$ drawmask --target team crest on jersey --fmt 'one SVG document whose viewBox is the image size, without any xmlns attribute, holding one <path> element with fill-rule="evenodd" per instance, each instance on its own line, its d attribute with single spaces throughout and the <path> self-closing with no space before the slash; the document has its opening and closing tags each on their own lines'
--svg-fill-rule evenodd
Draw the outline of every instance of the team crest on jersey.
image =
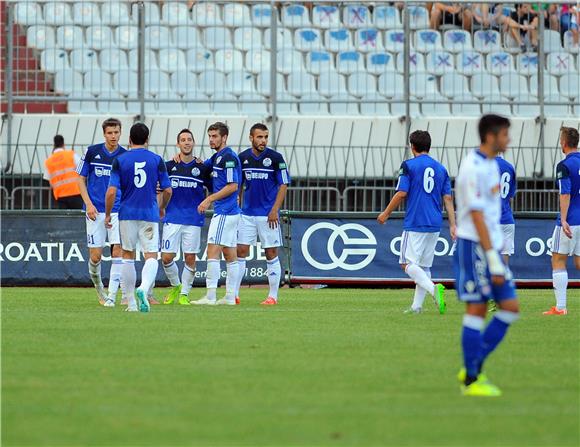
<svg viewBox="0 0 580 447">
<path fill-rule="evenodd" d="M 199 168 L 195 167 L 194 167 L 191 172 L 193 176 L 198 176 L 200 175 L 200 171 Z"/>
<path fill-rule="evenodd" d="M 221 156 L 217 157 L 217 158 L 215 163 L 218 164 L 221 162 L 222 158 L 222 156 Z"/>
<path fill-rule="evenodd" d="M 263 161 L 263 165 L 266 167 L 270 167 L 272 164 L 272 160 L 269 158 L 265 158 Z"/>
<path fill-rule="evenodd" d="M 103 173 L 103 168 L 101 167 L 96 167 L 95 170 L 95 175 L 98 177 L 102 177 Z"/>
<path fill-rule="evenodd" d="M 179 180 L 177 179 L 171 179 L 171 187 L 174 188 L 178 188 L 179 186 Z"/>
</svg>

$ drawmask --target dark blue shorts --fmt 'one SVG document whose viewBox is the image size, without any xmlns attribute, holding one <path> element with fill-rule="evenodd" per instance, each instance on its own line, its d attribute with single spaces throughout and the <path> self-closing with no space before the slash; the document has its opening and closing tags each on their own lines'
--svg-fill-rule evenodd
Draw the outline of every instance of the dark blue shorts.
<svg viewBox="0 0 580 447">
<path fill-rule="evenodd" d="M 454 265 L 456 284 L 456 288 L 459 300 L 470 303 L 484 303 L 490 300 L 501 301 L 516 298 L 516 289 L 512 274 L 508 267 L 506 267 L 506 281 L 500 286 L 493 285 L 491 282 L 491 275 L 488 269 L 486 257 L 483 249 L 475 242 L 463 239 L 458 239 L 455 253 L 454 254 Z"/>
</svg>

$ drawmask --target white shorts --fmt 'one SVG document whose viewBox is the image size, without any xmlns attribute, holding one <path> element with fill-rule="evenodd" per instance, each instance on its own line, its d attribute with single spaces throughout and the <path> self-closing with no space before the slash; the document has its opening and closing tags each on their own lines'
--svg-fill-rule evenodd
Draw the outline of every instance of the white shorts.
<svg viewBox="0 0 580 447">
<path fill-rule="evenodd" d="M 261 244 L 262 248 L 282 247 L 282 231 L 280 223 L 276 228 L 271 228 L 268 224 L 267 216 L 248 216 L 242 214 L 238 226 L 238 244 L 245 245 L 256 245 L 258 236 Z"/>
<path fill-rule="evenodd" d="M 504 224 L 500 225 L 503 235 L 503 244 L 500 254 L 505 255 L 512 256 L 515 252 L 515 224 Z"/>
<path fill-rule="evenodd" d="M 123 250 L 131 251 L 135 251 L 138 243 L 143 253 L 157 253 L 159 250 L 159 227 L 157 222 L 152 222 L 132 220 L 121 220 L 119 225 L 120 229 L 121 242 Z"/>
<path fill-rule="evenodd" d="M 177 253 L 181 247 L 182 253 L 195 254 L 200 253 L 201 237 L 201 227 L 190 225 L 185 225 L 169 223 L 165 223 L 163 226 L 162 242 L 161 247 L 161 252 L 166 253 Z"/>
<path fill-rule="evenodd" d="M 561 226 L 556 226 L 553 233 L 552 240 L 552 252 L 555 253 L 569 255 L 580 256 L 580 225 L 575 226 L 571 226 L 572 234 L 572 239 L 568 238 L 564 233 Z"/>
<path fill-rule="evenodd" d="M 432 266 L 435 252 L 435 248 L 439 237 L 439 232 L 428 232 L 430 233 L 407 231 L 403 231 L 401 239 L 401 246 L 399 264 L 415 264 L 420 266 L 429 268 Z"/>
<path fill-rule="evenodd" d="M 108 230 L 105 226 L 105 213 L 99 213 L 94 221 L 86 217 L 86 224 L 87 244 L 89 248 L 100 248 L 104 247 L 107 239 L 110 245 L 119 244 L 120 242 L 119 226 L 118 213 L 112 213 L 111 218 L 112 228 Z"/>
<path fill-rule="evenodd" d="M 237 247 L 237 235 L 238 225 L 240 218 L 240 214 L 232 215 L 222 215 L 214 214 L 210 222 L 208 233 L 207 242 L 209 244 L 218 245 L 228 247 Z"/>
</svg>

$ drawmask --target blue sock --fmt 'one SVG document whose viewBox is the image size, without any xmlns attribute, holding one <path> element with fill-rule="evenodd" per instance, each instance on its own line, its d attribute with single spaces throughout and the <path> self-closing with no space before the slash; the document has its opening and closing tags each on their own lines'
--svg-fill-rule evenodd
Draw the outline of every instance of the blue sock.
<svg viewBox="0 0 580 447">
<path fill-rule="evenodd" d="M 472 315 L 464 315 L 463 322 L 462 343 L 464 362 L 468 379 L 469 378 L 474 379 L 479 375 L 479 364 L 481 356 L 482 338 L 481 330 L 483 329 L 484 323 L 484 318 Z"/>
<path fill-rule="evenodd" d="M 491 352 L 495 350 L 504 337 L 511 323 L 517 320 L 519 314 L 502 310 L 498 310 L 484 331 L 482 337 L 481 357 L 479 363 L 479 369 L 481 370 L 484 362 Z"/>
</svg>

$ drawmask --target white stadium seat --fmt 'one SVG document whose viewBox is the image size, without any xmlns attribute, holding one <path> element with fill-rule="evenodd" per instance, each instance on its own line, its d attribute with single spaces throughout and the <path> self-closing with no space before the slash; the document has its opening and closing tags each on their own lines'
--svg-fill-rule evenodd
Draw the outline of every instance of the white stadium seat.
<svg viewBox="0 0 580 447">
<path fill-rule="evenodd" d="M 501 94 L 505 97 L 511 98 L 518 97 L 522 95 L 527 95 L 529 91 L 527 83 L 527 79 L 523 76 L 516 73 L 507 73 L 500 76 L 500 90 Z"/>
<path fill-rule="evenodd" d="M 484 102 L 488 102 L 481 105 L 482 111 L 484 114 L 488 113 L 501 114 L 499 115 L 510 116 L 511 114 L 511 108 L 508 99 L 503 96 L 497 95 L 491 95 L 484 98 L 483 99 Z"/>
<path fill-rule="evenodd" d="M 27 43 L 29 47 L 38 49 L 53 48 L 55 47 L 56 40 L 54 31 L 52 27 L 42 26 L 29 26 L 26 32 Z"/>
<path fill-rule="evenodd" d="M 276 35 L 276 46 L 277 50 L 289 49 L 293 49 L 293 35 L 291 30 L 286 28 L 278 28 Z M 264 39 L 263 41 L 266 49 L 271 50 L 271 32 L 270 28 L 266 28 L 264 32 Z"/>
<path fill-rule="evenodd" d="M 186 26 L 192 23 L 190 12 L 187 7 L 186 3 L 171 1 L 173 2 L 165 2 L 162 7 L 162 23 L 169 26 Z"/>
<path fill-rule="evenodd" d="M 231 34 L 229 28 L 223 27 L 207 27 L 203 32 L 203 40 L 207 49 L 214 50 L 228 49 L 233 47 L 231 38 Z"/>
<path fill-rule="evenodd" d="M 357 101 L 358 99 L 346 93 L 341 93 L 330 98 L 329 111 L 331 115 L 341 115 L 350 116 L 359 114 L 359 107 Z"/>
<path fill-rule="evenodd" d="M 428 95 L 434 95 L 438 94 L 437 81 L 436 77 L 430 74 L 422 73 L 410 75 L 410 93 L 414 96 L 418 98 L 422 98 Z"/>
<path fill-rule="evenodd" d="M 116 91 L 125 96 L 134 95 L 137 93 L 138 82 L 138 78 L 137 74 L 134 70 L 129 69 L 125 70 L 119 70 L 113 74 L 113 82 Z"/>
<path fill-rule="evenodd" d="M 358 4 L 351 5 L 347 5 L 343 7 L 343 21 L 346 26 L 350 28 L 359 28 L 368 27 L 372 25 L 371 14 L 367 6 Z"/>
<path fill-rule="evenodd" d="M 339 28 L 333 29 L 325 30 L 324 35 L 324 39 L 326 44 L 326 48 L 330 51 L 337 52 L 346 51 L 350 51 L 354 49 L 351 32 L 345 28 Z"/>
<path fill-rule="evenodd" d="M 538 73 L 538 55 L 535 53 L 526 53 L 517 55 L 517 70 L 520 74 L 527 75 L 532 75 Z"/>
<path fill-rule="evenodd" d="M 227 50 L 220 50 L 216 51 L 215 56 L 214 64 L 216 69 L 225 73 L 229 73 L 235 70 L 243 68 L 244 64 L 244 57 L 242 52 L 237 50 L 225 49 Z"/>
<path fill-rule="evenodd" d="M 268 114 L 268 107 L 263 97 L 255 93 L 244 93 L 239 97 L 240 105 L 240 113 L 245 114 L 256 116 L 263 116 Z"/>
<path fill-rule="evenodd" d="M 40 5 L 36 3 L 23 1 L 15 4 L 15 23 L 22 25 L 39 25 L 43 24 L 43 20 L 42 11 Z"/>
<path fill-rule="evenodd" d="M 446 103 L 449 100 L 437 93 L 429 93 L 424 96 L 420 98 L 421 102 L 421 114 L 424 116 L 432 116 L 437 117 L 450 115 L 450 104 Z"/>
<path fill-rule="evenodd" d="M 453 29 L 445 31 L 443 40 L 444 48 L 448 51 L 454 53 L 465 51 L 472 50 L 471 34 L 464 30 Z"/>
<path fill-rule="evenodd" d="M 48 25 L 58 26 L 63 25 L 70 25 L 74 24 L 71 11 L 69 4 L 62 2 L 50 2 L 44 4 L 44 23 Z"/>
<path fill-rule="evenodd" d="M 256 26 L 261 28 L 270 27 L 272 22 L 272 15 L 273 11 L 276 18 L 278 23 L 281 23 L 277 17 L 277 13 L 276 9 L 272 10 L 271 5 L 267 4 L 256 4 L 251 7 L 251 17 L 252 25 Z"/>
<path fill-rule="evenodd" d="M 400 12 L 396 7 L 392 6 L 377 5 L 374 9 L 373 14 L 373 25 L 378 28 L 383 30 L 402 29 L 403 25 L 401 21 Z"/>
<path fill-rule="evenodd" d="M 206 2 L 196 2 L 193 6 L 191 15 L 193 24 L 203 27 L 223 26 L 220 4 L 208 1 Z"/>
<path fill-rule="evenodd" d="M 184 113 L 184 105 L 182 99 L 178 96 L 174 94 L 170 94 L 168 97 L 160 98 L 166 100 L 156 103 L 157 113 L 163 115 L 168 115 L 177 114 L 179 115 Z"/>
<path fill-rule="evenodd" d="M 324 51 L 314 51 L 306 54 L 306 65 L 307 71 L 313 74 L 317 75 L 331 71 L 334 71 L 334 61 L 331 53 Z"/>
<path fill-rule="evenodd" d="M 542 43 L 543 41 L 543 48 L 546 53 L 553 52 L 558 52 L 562 51 L 561 37 L 559 32 L 554 30 L 548 29 L 544 29 L 544 33 Z"/>
<path fill-rule="evenodd" d="M 429 27 L 429 14 L 426 8 L 421 6 L 407 6 L 406 10 L 409 14 L 410 29 L 414 30 L 421 29 L 425 29 Z"/>
<path fill-rule="evenodd" d="M 519 95 L 515 97 L 513 107 L 514 114 L 520 117 L 536 118 L 540 115 L 540 107 L 538 103 L 538 97 L 533 95 L 527 94 L 529 95 Z M 521 104 L 523 103 L 534 103 L 532 104 Z"/>
<path fill-rule="evenodd" d="M 138 44 L 138 26 L 133 26 L 123 25 L 115 28 L 115 41 L 118 47 L 124 49 L 133 49 L 137 48 Z"/>
<path fill-rule="evenodd" d="M 187 66 L 185 53 L 183 51 L 176 48 L 167 48 L 159 51 L 158 57 L 159 59 L 159 67 L 162 71 L 171 73 Z"/>
<path fill-rule="evenodd" d="M 296 100 L 296 98 L 291 95 L 287 93 L 278 93 L 277 98 L 278 102 L 277 107 L 277 114 L 298 114 L 298 106 Z M 271 107 L 271 105 L 268 106 Z"/>
<path fill-rule="evenodd" d="M 469 93 L 464 93 L 454 97 L 454 101 L 451 105 L 451 111 L 453 115 L 460 116 L 471 116 L 473 117 L 481 115 L 481 109 L 479 104 L 477 104 L 477 100 L 474 96 Z"/>
<path fill-rule="evenodd" d="M 78 2 L 73 4 L 73 20 L 75 24 L 80 25 L 87 26 L 99 24 L 101 22 L 99 6 L 97 4 L 88 2 Z"/>
<path fill-rule="evenodd" d="M 306 115 L 324 115 L 328 114 L 328 106 L 325 99 L 316 93 L 310 93 L 301 98 L 299 104 L 300 113 Z"/>
<path fill-rule="evenodd" d="M 176 71 L 170 75 L 170 79 L 172 90 L 179 95 L 185 96 L 192 93 L 196 92 L 198 89 L 197 80 L 197 76 L 189 71 L 185 69 L 181 69 Z"/>
<path fill-rule="evenodd" d="M 456 65 L 458 73 L 466 75 L 472 75 L 477 73 L 481 73 L 486 71 L 485 69 L 484 58 L 482 54 L 476 51 L 464 51 L 457 54 L 457 58 Z"/>
<path fill-rule="evenodd" d="M 567 117 L 571 115 L 571 109 L 570 104 L 567 100 L 566 96 L 562 95 L 554 94 L 556 95 L 550 95 L 545 97 L 545 103 L 557 103 L 552 105 L 548 104 L 544 104 L 544 111 L 545 115 L 552 117 Z"/>
<path fill-rule="evenodd" d="M 491 75 L 487 73 L 477 73 L 472 76 L 471 83 L 471 91 L 474 96 L 481 97 L 488 97 L 492 95 L 499 96 L 500 92 L 499 90 L 498 79 L 496 76 Z"/>
<path fill-rule="evenodd" d="M 425 53 L 438 50 L 442 50 L 441 37 L 440 33 L 438 31 L 430 30 L 416 30 L 414 38 L 415 36 L 414 46 L 415 50 L 420 52 Z"/>
<path fill-rule="evenodd" d="M 109 97 L 113 91 L 114 93 L 114 87 L 112 81 L 111 74 L 97 68 L 92 70 L 88 71 L 84 74 L 84 84 L 85 90 L 93 95 Z"/>
<path fill-rule="evenodd" d="M 441 78 L 441 92 L 445 97 L 453 98 L 461 95 L 469 91 L 469 81 L 467 77 L 463 75 L 455 72 L 444 74 Z"/>
<path fill-rule="evenodd" d="M 337 6 L 325 4 L 317 5 L 312 9 L 312 23 L 314 27 L 327 29 L 330 28 L 335 28 L 341 26 L 340 10 Z"/>
<path fill-rule="evenodd" d="M 231 93 L 237 96 L 244 94 L 252 94 L 256 92 L 255 81 L 254 75 L 243 70 L 236 70 L 229 73 L 226 77 L 226 90 Z"/>
<path fill-rule="evenodd" d="M 75 48 L 82 48 L 84 45 L 84 38 L 83 29 L 78 26 L 67 25 L 58 27 L 56 31 L 56 46 L 62 49 L 71 50 Z"/>
<path fill-rule="evenodd" d="M 580 49 L 580 42 L 574 42 L 573 33 L 569 30 L 564 33 L 563 41 L 564 39 L 564 47 L 566 51 L 573 53 L 579 53 Z"/>
<path fill-rule="evenodd" d="M 193 27 L 189 26 L 175 26 L 172 31 L 173 45 L 177 48 L 185 50 L 192 49 L 203 48 L 202 42 L 197 29 Z"/>
<path fill-rule="evenodd" d="M 255 74 L 270 70 L 271 64 L 271 55 L 270 51 L 257 49 L 259 50 L 251 50 L 245 53 L 245 63 L 244 65 L 247 70 L 252 73 Z"/>
<path fill-rule="evenodd" d="M 146 25 L 158 25 L 161 21 L 161 16 L 159 8 L 157 2 L 143 2 L 144 6 L 144 17 Z M 132 12 L 132 16 L 136 21 L 139 15 L 138 9 L 140 7 L 137 3 L 133 3 Z"/>
<path fill-rule="evenodd" d="M 99 63 L 98 56 L 97 52 L 93 50 L 80 49 L 76 49 L 71 51 L 70 55 L 71 67 L 76 71 L 84 73 L 93 70 L 97 71 L 101 68 Z"/>
<path fill-rule="evenodd" d="M 171 90 L 171 86 L 170 79 L 168 74 L 159 70 L 146 70 L 144 78 L 145 90 L 145 94 L 155 96 L 172 91 Z"/>
<path fill-rule="evenodd" d="M 376 51 L 380 51 L 384 49 L 383 40 L 383 36 L 381 31 L 375 28 L 367 28 L 365 29 L 360 29 L 355 31 L 355 47 L 360 51 L 365 52 Z"/>
<path fill-rule="evenodd" d="M 236 97 L 232 95 L 227 93 L 222 92 L 211 95 L 211 101 L 213 113 L 217 114 L 230 115 L 234 115 L 239 114 L 239 105 L 238 101 Z"/>
<path fill-rule="evenodd" d="M 423 54 L 412 51 L 409 55 L 409 69 L 410 73 L 421 73 L 425 72 L 425 59 Z M 404 53 L 397 53 L 397 71 L 402 74 L 404 74 Z"/>
<path fill-rule="evenodd" d="M 364 58 L 362 54 L 353 50 L 348 52 L 342 52 L 337 55 L 337 62 L 336 67 L 338 72 L 344 74 L 350 74 L 356 72 L 361 71 L 365 69 L 364 64 Z"/>
<path fill-rule="evenodd" d="M 499 52 L 494 52 L 487 54 L 486 58 L 487 66 L 488 71 L 492 74 L 497 75 L 501 75 L 513 72 L 515 71 L 514 66 L 513 56 L 506 52 L 501 51 Z"/>
<path fill-rule="evenodd" d="M 264 96 L 270 96 L 272 87 L 271 82 L 271 71 L 268 71 L 257 74 L 257 89 L 258 93 Z M 277 95 L 282 95 L 286 93 L 284 76 L 278 72 L 276 75 L 276 87 Z"/>
<path fill-rule="evenodd" d="M 299 71 L 304 70 L 303 58 L 302 54 L 298 51 L 288 49 L 284 49 L 280 51 L 276 54 L 277 62 L 277 70 L 279 73 L 288 74 L 293 71 Z"/>
<path fill-rule="evenodd" d="M 286 27 L 293 28 L 306 27 L 311 25 L 308 9 L 304 6 L 299 4 L 293 4 L 282 7 L 282 25 Z"/>
<path fill-rule="evenodd" d="M 85 33 L 86 43 L 87 47 L 97 50 L 116 47 L 116 45 L 111 28 L 108 26 L 91 26 L 86 29 Z"/>
<path fill-rule="evenodd" d="M 451 73 L 455 71 L 454 57 L 452 53 L 445 51 L 432 51 L 427 55 L 426 60 L 426 64 L 427 72 L 438 75 L 442 75 L 446 73 Z"/>
<path fill-rule="evenodd" d="M 217 92 L 224 92 L 226 84 L 226 79 L 225 75 L 221 72 L 213 70 L 207 70 L 209 71 L 202 72 L 199 76 L 199 87 L 202 92 L 206 94 L 211 95 Z"/>
<path fill-rule="evenodd" d="M 553 96 L 559 94 L 558 82 L 556 77 L 551 75 L 547 73 L 544 73 L 543 82 L 544 96 Z M 537 73 L 530 77 L 530 93 L 535 96 L 538 96 L 538 78 Z"/>
<path fill-rule="evenodd" d="M 377 85 L 376 78 L 364 71 L 360 71 L 351 74 L 348 78 L 347 84 L 349 93 L 354 96 L 361 97 L 370 93 L 377 91 Z"/>
<path fill-rule="evenodd" d="M 547 55 L 547 59 L 546 66 L 548 72 L 553 75 L 560 75 L 569 74 L 575 72 L 574 61 L 574 57 L 571 53 L 563 52 L 552 52 Z"/>
<path fill-rule="evenodd" d="M 191 71 L 196 73 L 200 73 L 207 70 L 211 70 L 215 68 L 215 66 L 212 52 L 204 49 L 191 49 L 186 52 L 186 63 L 187 69 Z"/>
<path fill-rule="evenodd" d="M 366 54 L 366 65 L 368 73 L 379 75 L 383 73 L 396 71 L 395 63 L 395 59 L 392 54 L 385 52 L 372 52 Z"/>
<path fill-rule="evenodd" d="M 404 48 L 405 38 L 403 31 L 393 30 L 389 30 L 385 32 L 385 49 L 390 52 L 403 52 Z"/>
<path fill-rule="evenodd" d="M 84 91 L 83 82 L 83 77 L 81 73 L 71 70 L 64 70 L 62 71 L 57 71 L 55 75 L 55 79 L 54 86 L 57 93 L 65 94 L 69 95 L 74 93 L 78 94 Z"/>
<path fill-rule="evenodd" d="M 385 97 L 392 98 L 397 96 L 401 94 L 404 90 L 404 83 L 403 76 L 397 73 L 389 72 L 380 75 L 378 81 L 378 90 L 381 95 Z M 368 93 L 372 95 L 372 92 Z"/>
<path fill-rule="evenodd" d="M 315 28 L 300 28 L 295 31 L 294 36 L 294 45 L 297 50 L 304 51 L 312 51 L 325 49 L 324 48 L 322 37 L 320 30 Z"/>
<path fill-rule="evenodd" d="M 326 97 L 333 96 L 340 94 L 346 91 L 346 80 L 345 76 L 340 74 L 335 71 L 331 71 L 320 74 L 318 81 L 318 92 L 322 95 Z"/>
<path fill-rule="evenodd" d="M 66 51 L 59 49 L 50 48 L 42 51 L 40 59 L 41 63 L 41 67 L 44 71 L 51 72 L 61 71 L 70 69 L 70 65 L 68 55 Z"/>
<path fill-rule="evenodd" d="M 194 91 L 184 95 L 185 108 L 187 113 L 193 115 L 202 115 L 204 116 L 212 113 L 211 107 L 208 96 L 198 91 Z"/>
<path fill-rule="evenodd" d="M 368 95 L 366 95 L 361 98 L 360 109 L 362 115 L 369 116 L 386 116 L 390 115 L 390 108 L 386 98 L 382 96 L 375 92 Z"/>
<path fill-rule="evenodd" d="M 155 49 L 153 50 L 162 49 L 166 49 L 172 47 L 173 43 L 172 42 L 170 29 L 168 27 L 156 25 L 152 25 L 145 28 L 145 44 L 146 48 Z"/>
<path fill-rule="evenodd" d="M 563 96 L 572 99 L 580 100 L 580 75 L 577 73 L 563 75 L 559 80 L 560 92 Z"/>
<path fill-rule="evenodd" d="M 315 82 L 314 77 L 310 74 L 304 71 L 300 71 L 296 72 L 291 72 L 288 76 L 287 85 L 289 93 L 295 96 L 299 97 L 315 92 Z"/>
<path fill-rule="evenodd" d="M 239 27 L 234 32 L 234 47 L 239 50 L 248 51 L 253 49 L 257 49 L 262 47 L 262 33 L 259 28 L 249 27 Z"/>
<path fill-rule="evenodd" d="M 249 6 L 245 5 L 240 2 L 236 3 L 229 3 L 224 5 L 223 14 L 223 18 L 225 26 L 234 27 L 248 27 L 252 25 L 252 22 L 250 16 L 250 10 Z"/>
<path fill-rule="evenodd" d="M 145 68 L 151 70 L 157 70 L 159 67 L 158 61 L 156 53 L 153 50 L 147 49 L 145 51 L 144 64 Z M 138 50 L 134 49 L 129 52 L 128 57 L 129 65 L 129 69 L 136 72 L 138 69 Z"/>
<path fill-rule="evenodd" d="M 128 25 L 132 23 L 132 18 L 130 13 L 128 4 L 124 2 L 117 2 L 109 1 L 101 4 L 101 20 L 104 25 L 110 25 L 114 26 L 123 25 Z"/>
<path fill-rule="evenodd" d="M 492 30 L 480 30 L 475 32 L 474 37 L 474 49 L 478 51 L 483 53 L 487 53 L 501 50 L 501 37 L 499 32 Z"/>
</svg>

